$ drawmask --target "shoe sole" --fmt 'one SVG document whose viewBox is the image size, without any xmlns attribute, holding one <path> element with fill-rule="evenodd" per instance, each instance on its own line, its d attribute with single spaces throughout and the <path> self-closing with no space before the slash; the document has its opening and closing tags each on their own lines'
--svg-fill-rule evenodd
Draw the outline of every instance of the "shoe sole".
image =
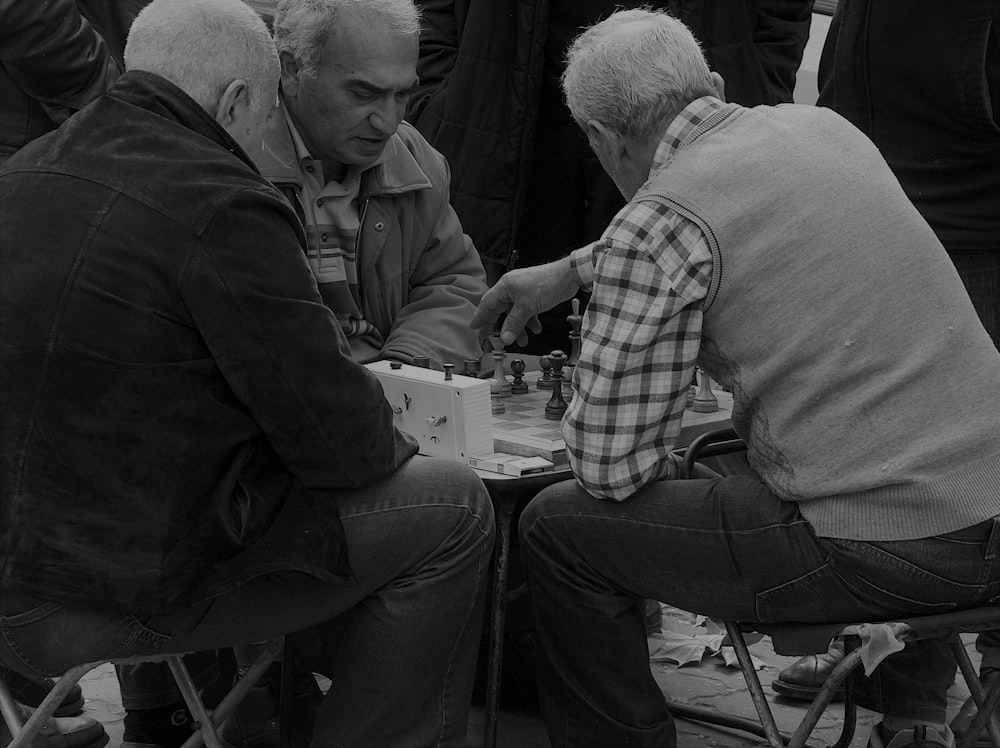
<svg viewBox="0 0 1000 748">
<path fill-rule="evenodd" d="M 803 701 L 813 701 L 820 691 L 820 688 L 789 683 L 779 680 L 774 680 L 771 685 L 772 689 L 780 695 L 791 699 Z M 844 701 L 844 689 L 841 687 L 836 691 L 832 700 L 834 702 Z"/>
</svg>

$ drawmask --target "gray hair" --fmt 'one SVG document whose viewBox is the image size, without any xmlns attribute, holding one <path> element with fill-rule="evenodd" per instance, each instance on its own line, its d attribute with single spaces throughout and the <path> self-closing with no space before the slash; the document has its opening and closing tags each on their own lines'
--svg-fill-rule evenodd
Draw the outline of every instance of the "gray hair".
<svg viewBox="0 0 1000 748">
<path fill-rule="evenodd" d="M 321 54 L 325 41 L 335 28 L 338 14 L 348 9 L 356 9 L 367 14 L 373 21 L 384 25 L 388 30 L 403 36 L 420 34 L 420 12 L 412 0 L 278 0 L 274 20 L 274 38 L 279 52 L 288 52 L 297 62 L 302 72 L 307 75 L 314 75 L 321 61 Z"/>
<path fill-rule="evenodd" d="M 261 17 L 241 0 L 154 0 L 138 14 L 129 32 L 124 55 L 126 70 L 142 70 L 157 74 L 175 84 L 205 108 L 211 108 L 217 98 L 234 79 L 246 80 L 250 106 L 256 112 L 275 103 L 264 99 L 276 83 L 279 73 L 278 56 L 272 39 Z"/>
<path fill-rule="evenodd" d="M 574 40 L 567 54 L 567 65 L 562 81 L 567 103 L 574 118 L 581 125 L 594 119 L 617 133 L 647 140 L 659 137 L 666 126 L 688 103 L 702 96 L 716 94 L 704 56 L 697 41 L 685 25 L 665 12 L 638 9 L 616 12 L 605 20 L 591 27 Z M 650 21 L 639 29 L 621 29 L 626 23 Z"/>
</svg>

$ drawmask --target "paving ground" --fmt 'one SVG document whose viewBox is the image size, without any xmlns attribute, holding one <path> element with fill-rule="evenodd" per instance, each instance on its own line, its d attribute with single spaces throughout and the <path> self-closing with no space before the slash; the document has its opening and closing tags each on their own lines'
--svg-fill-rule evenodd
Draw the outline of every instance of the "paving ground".
<svg viewBox="0 0 1000 748">
<path fill-rule="evenodd" d="M 651 670 L 666 695 L 673 700 L 746 718 L 753 718 L 755 713 L 740 671 L 725 665 L 719 657 L 706 655 L 698 661 L 680 667 L 669 661 L 651 662 Z M 109 748 L 119 748 L 121 741 L 123 716 L 117 682 L 112 667 L 105 666 L 87 675 L 82 684 L 87 701 L 86 712 L 103 723 L 111 737 Z M 759 676 L 764 686 L 780 729 L 791 733 L 806 712 L 801 703 L 782 699 L 771 691 L 769 684 L 781 669 L 792 663 L 795 659 L 775 654 L 766 638 L 750 647 L 751 652 L 760 662 Z M 740 748 L 765 744 L 763 740 L 745 733 L 679 720 L 677 724 L 679 748 Z M 541 721 L 532 715 L 501 711 L 498 730 L 497 748 L 544 748 L 548 743 Z M 664 625 L 665 635 L 672 641 L 684 636 L 704 635 L 708 632 L 695 617 L 681 611 L 665 609 Z M 833 745 L 840 734 L 842 711 L 836 704 L 820 722 L 810 743 L 817 748 Z M 482 747 L 483 711 L 474 708 L 469 727 L 468 747 Z M 878 716 L 862 712 L 852 748 L 865 748 L 869 731 Z M 968 694 L 964 684 L 955 683 L 949 694 L 952 713 L 963 703 Z M 975 663 L 979 661 L 969 636 L 966 644 Z"/>
</svg>

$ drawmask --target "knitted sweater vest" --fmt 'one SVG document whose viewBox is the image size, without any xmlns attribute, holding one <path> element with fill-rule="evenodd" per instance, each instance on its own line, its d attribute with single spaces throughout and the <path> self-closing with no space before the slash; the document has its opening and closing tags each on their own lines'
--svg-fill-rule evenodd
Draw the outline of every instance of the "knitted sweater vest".
<svg viewBox="0 0 1000 748">
<path fill-rule="evenodd" d="M 704 330 L 699 362 L 734 393 L 733 425 L 747 442 L 749 462 L 779 497 L 795 502 L 820 536 L 868 540 L 901 540 L 932 536 L 966 527 L 1000 514 L 1000 360 L 941 244 L 908 200 L 876 148 L 860 132 L 832 111 L 796 105 L 747 109 L 732 104 L 716 113 L 686 139 L 671 161 L 652 175 L 635 199 L 661 200 L 701 226 L 714 254 L 713 281 L 704 304 Z"/>
</svg>

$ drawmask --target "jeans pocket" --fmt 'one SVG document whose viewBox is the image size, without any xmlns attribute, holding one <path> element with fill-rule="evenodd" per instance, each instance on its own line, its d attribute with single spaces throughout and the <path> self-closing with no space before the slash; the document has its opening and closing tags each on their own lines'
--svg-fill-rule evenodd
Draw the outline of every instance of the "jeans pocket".
<svg viewBox="0 0 1000 748">
<path fill-rule="evenodd" d="M 758 620 L 765 622 L 795 622 L 810 623 L 848 621 L 853 619 L 852 613 L 856 603 L 828 562 L 818 568 L 797 578 L 758 593 L 755 601 Z"/>
<path fill-rule="evenodd" d="M 47 602 L 17 615 L 0 616 L 0 659 L 20 671 L 48 677 L 60 675 L 72 666 L 90 662 L 99 662 L 128 656 L 157 653 L 170 641 L 170 637 L 151 630 L 133 615 L 121 612 L 99 611 L 68 607 L 57 603 Z"/>
</svg>

